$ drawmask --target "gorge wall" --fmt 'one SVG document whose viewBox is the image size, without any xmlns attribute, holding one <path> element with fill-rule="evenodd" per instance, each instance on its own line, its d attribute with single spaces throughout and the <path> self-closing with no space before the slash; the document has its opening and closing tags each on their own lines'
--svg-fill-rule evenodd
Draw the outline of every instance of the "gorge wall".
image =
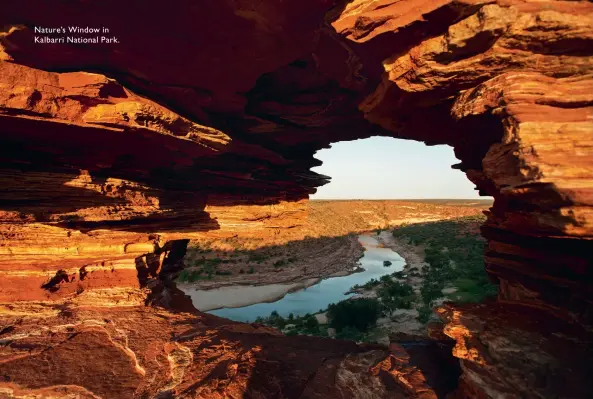
<svg viewBox="0 0 593 399">
<path fill-rule="evenodd" d="M 273 330 L 225 321 L 197 313 L 168 281 L 167 274 L 178 268 L 187 240 L 197 235 L 265 234 L 299 226 L 306 215 L 303 201 L 328 179 L 309 170 L 318 163 L 313 154 L 333 142 L 382 135 L 453 146 L 461 168 L 482 193 L 496 198 L 482 231 L 487 240 L 486 271 L 501 285 L 497 303 L 440 308 L 445 333 L 456 340 L 463 371 L 457 397 L 585 397 L 590 396 L 593 296 L 593 4 L 586 1 L 476 0 L 280 1 L 154 1 L 50 2 L 34 0 L 2 4 L 0 42 L 0 295 L 2 352 L 0 392 L 5 396 L 156 397 L 392 397 L 435 397 L 425 381 L 395 352 L 343 343 L 280 337 Z M 35 44 L 35 27 L 81 26 L 108 27 L 120 44 Z M 96 373 L 112 373 L 113 379 L 98 379 L 84 366 L 88 355 L 96 359 Z"/>
</svg>

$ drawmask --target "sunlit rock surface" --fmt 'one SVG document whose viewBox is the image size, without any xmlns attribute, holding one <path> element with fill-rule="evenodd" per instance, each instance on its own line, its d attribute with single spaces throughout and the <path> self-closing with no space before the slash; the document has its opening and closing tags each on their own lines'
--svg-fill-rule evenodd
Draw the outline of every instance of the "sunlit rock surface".
<svg viewBox="0 0 593 399">
<path fill-rule="evenodd" d="M 3 331 L 2 361 L 0 368 L 3 378 L 0 394 L 4 397 L 78 397 L 82 398 L 183 397 L 216 398 L 243 397 L 359 397 L 378 398 L 409 397 L 436 398 L 419 371 L 408 364 L 408 360 L 395 350 L 392 355 L 383 347 L 376 345 L 359 346 L 352 342 L 338 341 L 312 337 L 294 337 L 289 340 L 274 329 L 233 322 L 208 315 L 168 311 L 160 308 L 115 306 L 103 308 L 92 306 L 77 306 L 63 309 L 53 317 L 42 309 L 30 309 L 47 317 L 41 322 L 31 315 L 2 316 L 4 321 L 13 325 Z"/>
<path fill-rule="evenodd" d="M 476 305 L 446 305 L 437 311 L 445 322 L 444 333 L 457 341 L 452 353 L 461 360 L 462 376 L 455 398 L 514 397 L 556 397 L 587 398 L 590 393 L 590 383 L 593 373 L 590 368 L 590 361 L 592 356 L 590 331 L 576 325 L 560 320 L 547 312 L 515 304 L 488 303 Z"/>
<path fill-rule="evenodd" d="M 393 361 L 386 349 L 365 349 L 340 342 L 278 337 L 273 331 L 211 319 L 196 313 L 180 313 L 144 306 L 150 304 L 192 310 L 167 284 L 193 234 L 261 234 L 261 238 L 300 225 L 306 215 L 302 201 L 328 178 L 309 171 L 316 164 L 313 153 L 335 141 L 383 135 L 454 146 L 461 168 L 482 192 L 496 198 L 482 233 L 488 239 L 487 270 L 500 285 L 499 304 L 445 311 L 445 333 L 467 345 L 454 351 L 464 366 L 458 395 L 490 397 L 502 394 L 530 397 L 586 397 L 592 393 L 578 361 L 567 370 L 565 354 L 588 357 L 593 311 L 592 257 L 593 243 L 593 4 L 585 1 L 368 1 L 180 1 L 175 3 L 126 1 L 56 3 L 34 0 L 2 4 L 0 42 L 0 282 L 3 395 L 138 397 L 324 397 L 431 397 L 420 379 L 405 380 L 405 366 Z M 117 45 L 34 44 L 34 26 L 57 27 L 68 25 L 106 27 L 122 42 Z M 495 309 L 506 306 L 521 307 L 520 319 L 549 319 L 566 344 L 564 352 L 548 351 L 547 330 L 531 326 L 529 348 L 518 344 L 524 327 L 505 322 L 517 314 Z M 491 326 L 496 342 L 509 341 L 507 349 L 480 347 L 490 339 L 460 319 Z M 112 384 L 88 374 L 90 357 L 98 374 L 118 376 Z M 512 363 L 517 351 L 539 354 L 522 364 Z M 508 366 L 518 372 L 511 380 L 501 369 Z M 256 362 L 268 377 L 253 377 Z M 242 332 L 227 333 L 225 322 Z M 42 374 L 39 363 L 56 372 Z"/>
</svg>

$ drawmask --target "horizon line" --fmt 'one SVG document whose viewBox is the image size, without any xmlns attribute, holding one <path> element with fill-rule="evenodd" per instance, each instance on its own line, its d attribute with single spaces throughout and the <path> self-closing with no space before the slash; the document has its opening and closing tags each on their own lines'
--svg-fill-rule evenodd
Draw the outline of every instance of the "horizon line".
<svg viewBox="0 0 593 399">
<path fill-rule="evenodd" d="M 446 200 L 469 201 L 494 201 L 494 198 L 445 198 L 447 197 L 439 198 L 434 198 L 429 198 L 309 198 L 310 201 L 316 201 L 324 200 L 322 201 L 339 200 L 347 200 L 351 201 L 355 200 L 376 201 L 402 201 L 425 200 Z"/>
</svg>

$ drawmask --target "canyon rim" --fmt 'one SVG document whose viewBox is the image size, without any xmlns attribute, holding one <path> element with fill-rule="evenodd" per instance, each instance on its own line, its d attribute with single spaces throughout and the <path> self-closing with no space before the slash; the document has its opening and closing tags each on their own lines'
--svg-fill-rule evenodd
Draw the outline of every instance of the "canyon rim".
<svg viewBox="0 0 593 399">
<path fill-rule="evenodd" d="M 178 397 L 233 398 L 434 398 L 437 394 L 400 349 L 310 337 L 287 337 L 272 328 L 229 321 L 197 312 L 169 277 L 181 268 L 188 240 L 194 237 L 255 236 L 265 238 L 303 225 L 308 196 L 329 179 L 309 170 L 320 163 L 312 155 L 333 142 L 381 135 L 452 146 L 461 162 L 457 165 L 483 194 L 495 198 L 481 231 L 488 243 L 485 255 L 486 271 L 500 285 L 497 300 L 475 305 L 445 305 L 437 310 L 445 325 L 441 333 L 456 341 L 453 351 L 463 370 L 453 398 L 588 398 L 592 394 L 593 254 L 593 3 L 587 1 L 481 0 L 441 0 L 161 1 L 52 2 L 29 0 L 2 3 L 0 41 L 0 392 L 4 397 L 159 398 Z M 75 44 L 34 42 L 35 27 L 106 26 L 120 43 Z"/>
</svg>

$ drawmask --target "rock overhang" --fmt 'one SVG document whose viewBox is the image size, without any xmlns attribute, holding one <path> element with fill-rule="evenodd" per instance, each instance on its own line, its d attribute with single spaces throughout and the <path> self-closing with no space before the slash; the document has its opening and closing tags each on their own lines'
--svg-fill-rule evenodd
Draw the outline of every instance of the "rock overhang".
<svg viewBox="0 0 593 399">
<path fill-rule="evenodd" d="M 136 276 L 149 246 L 157 251 L 198 231 L 224 231 L 249 220 L 250 206 L 272 207 L 270 213 L 280 226 L 293 226 L 304 213 L 299 202 L 328 180 L 310 171 L 315 151 L 337 141 L 383 135 L 453 145 L 462 169 L 483 193 L 496 198 L 482 233 L 489 240 L 485 258 L 489 274 L 500 283 L 499 301 L 541 309 L 577 325 L 591 326 L 591 289 L 593 138 L 593 52 L 593 9 L 590 2 L 537 1 L 353 1 L 346 3 L 313 0 L 304 2 L 177 2 L 162 8 L 158 2 L 73 3 L 62 9 L 41 1 L 9 3 L 0 17 L 0 85 L 1 181 L 6 188 L 2 195 L 2 270 L 11 289 L 2 289 L 7 301 L 27 292 L 21 299 L 63 301 L 78 297 L 78 304 L 102 303 L 139 304 L 146 299 Z M 103 25 L 122 39 L 119 47 L 32 44 L 35 25 Z M 74 288 L 50 293 L 37 287 L 61 273 L 63 260 L 98 270 L 101 276 L 80 296 Z M 124 301 L 125 290 L 137 293 Z"/>
</svg>

